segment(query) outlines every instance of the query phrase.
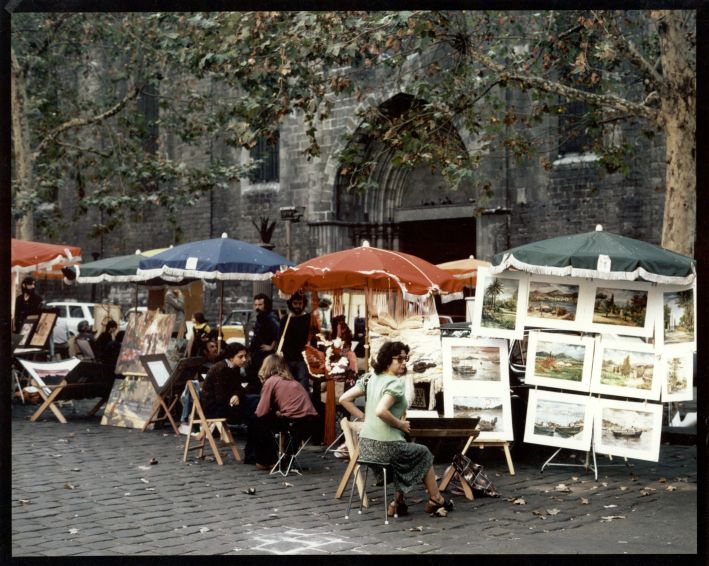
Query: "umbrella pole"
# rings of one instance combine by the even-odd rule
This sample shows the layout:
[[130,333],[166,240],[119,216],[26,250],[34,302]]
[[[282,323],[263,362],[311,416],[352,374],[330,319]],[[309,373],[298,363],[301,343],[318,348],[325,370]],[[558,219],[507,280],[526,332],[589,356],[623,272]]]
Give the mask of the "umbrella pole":
[[134,305],[134,309],[137,314],[138,310],[138,284],[136,281],[135,286]]
[[223,317],[224,288],[224,284],[223,280],[220,280],[220,300],[219,307],[218,330],[217,343],[218,351],[221,352],[222,333],[221,328]]

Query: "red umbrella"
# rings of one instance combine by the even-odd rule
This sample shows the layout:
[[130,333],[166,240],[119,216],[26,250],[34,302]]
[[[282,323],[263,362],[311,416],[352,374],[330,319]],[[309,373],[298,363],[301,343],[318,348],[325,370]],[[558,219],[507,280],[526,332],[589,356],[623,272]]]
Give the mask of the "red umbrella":
[[317,257],[275,274],[271,280],[283,293],[292,293],[300,289],[308,291],[320,291],[340,289],[373,289],[384,290],[399,286],[404,294],[423,295],[433,292],[453,292],[461,290],[462,282],[434,265],[418,257],[405,253],[372,247],[365,241],[362,246]]
[[53,265],[75,263],[81,261],[80,255],[81,251],[80,247],[61,244],[51,244],[29,241],[19,240],[13,238],[11,242],[11,268],[13,272],[29,273],[35,271],[52,269]]

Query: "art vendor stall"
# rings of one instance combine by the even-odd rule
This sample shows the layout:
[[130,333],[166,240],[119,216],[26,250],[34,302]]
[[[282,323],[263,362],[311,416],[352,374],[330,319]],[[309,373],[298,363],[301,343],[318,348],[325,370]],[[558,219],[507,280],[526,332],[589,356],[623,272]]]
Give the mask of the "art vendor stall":
[[[452,340],[444,350],[446,374],[454,386],[446,389],[452,402],[445,405],[453,416],[479,412],[484,420],[489,416],[506,432],[509,409],[505,406],[504,384],[506,339],[521,339],[527,334],[526,383],[534,387],[529,396],[524,441],[558,448],[545,465],[556,465],[549,462],[562,448],[590,451],[613,456],[658,461],[662,424],[662,403],[693,398],[693,357],[696,350],[696,280],[694,259],[649,244],[603,231],[600,226],[593,232],[550,239],[506,251],[494,257],[492,268],[479,270],[471,333],[475,338]],[[477,384],[490,383],[478,392]],[[493,370],[499,359],[500,374]]]

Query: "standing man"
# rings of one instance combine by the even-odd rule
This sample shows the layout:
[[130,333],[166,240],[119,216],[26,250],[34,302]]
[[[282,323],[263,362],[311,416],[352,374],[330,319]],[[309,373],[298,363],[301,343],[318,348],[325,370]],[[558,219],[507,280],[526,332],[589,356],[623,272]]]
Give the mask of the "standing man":
[[35,292],[36,284],[33,277],[28,276],[23,279],[21,285],[22,293],[16,297],[15,303],[14,320],[14,332],[19,333],[26,317],[33,314],[41,314],[42,297]]
[[265,294],[261,293],[254,296],[254,309],[256,314],[256,318],[249,344],[249,352],[251,360],[247,370],[250,383],[259,383],[258,375],[261,365],[264,359],[275,350],[279,331],[279,323],[277,317],[272,311],[272,299]]
[[302,291],[297,291],[287,300],[287,305],[290,312],[280,320],[280,327],[278,353],[282,353],[290,371],[297,381],[301,383],[307,392],[311,391],[307,366],[303,357],[303,352],[307,343],[310,329],[310,314],[305,311],[305,296]]
[[169,288],[166,293],[164,299],[164,312],[167,314],[175,314],[175,321],[171,337],[176,338],[181,328],[185,321],[185,299],[180,289],[176,288]]

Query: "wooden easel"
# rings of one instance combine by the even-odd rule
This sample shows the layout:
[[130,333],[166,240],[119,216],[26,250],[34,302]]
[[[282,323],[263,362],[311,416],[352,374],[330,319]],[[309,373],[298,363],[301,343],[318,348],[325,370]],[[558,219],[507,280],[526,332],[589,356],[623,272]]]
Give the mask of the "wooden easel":
[[[357,461],[359,454],[359,441],[358,436],[363,422],[350,422],[346,416],[340,422],[348,452],[349,460],[347,467],[342,477],[336,492],[336,499],[341,498],[352,474],[357,466]],[[359,473],[357,476],[357,486],[362,502],[363,507],[368,507],[369,505],[364,483],[363,477]]]
[[[146,431],[149,426],[154,423],[163,422],[167,419],[170,423],[176,436],[179,436],[179,429],[172,415],[172,411],[179,398],[175,395],[168,406],[161,394],[156,392],[157,396],[153,404],[150,415],[142,428],[142,432]],[[160,416],[160,411],[164,412],[162,416]]]
[[510,475],[514,476],[515,472],[509,448],[509,442],[504,440],[486,440],[482,439],[480,440],[476,440],[472,443],[480,449],[484,449],[486,447],[498,447],[502,448],[505,454],[506,459]]

